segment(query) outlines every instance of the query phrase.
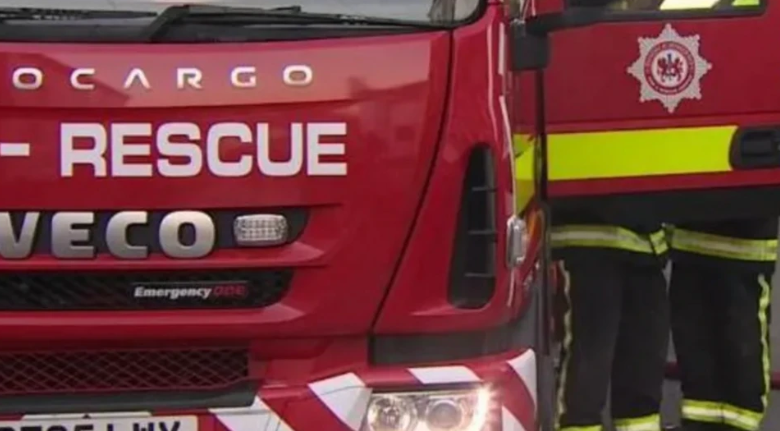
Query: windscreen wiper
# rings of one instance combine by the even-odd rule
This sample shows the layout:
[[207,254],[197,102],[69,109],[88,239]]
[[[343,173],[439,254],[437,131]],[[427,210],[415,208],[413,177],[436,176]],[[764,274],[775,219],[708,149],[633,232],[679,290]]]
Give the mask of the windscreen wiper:
[[340,14],[314,13],[303,11],[300,6],[292,6],[273,8],[254,8],[207,5],[179,5],[169,7],[162,12],[153,22],[148,25],[140,37],[142,41],[153,42],[157,41],[173,26],[185,24],[228,25],[250,25],[273,24],[307,25],[318,24],[363,25],[389,26],[428,29],[446,29],[450,26],[433,23]]
[[103,19],[153,17],[157,16],[157,13],[150,11],[101,10],[83,9],[63,9],[41,8],[19,7],[2,7],[0,10],[0,22],[13,21],[59,21],[93,19]]

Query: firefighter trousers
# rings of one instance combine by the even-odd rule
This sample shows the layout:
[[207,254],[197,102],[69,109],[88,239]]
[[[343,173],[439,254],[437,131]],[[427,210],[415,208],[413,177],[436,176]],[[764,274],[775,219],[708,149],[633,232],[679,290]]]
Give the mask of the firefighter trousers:
[[565,304],[562,316],[563,338],[559,374],[557,431],[597,431],[602,429],[602,414],[611,382],[611,413],[617,431],[653,431],[659,429],[659,412],[663,378],[668,342],[668,305],[665,280],[660,265],[635,265],[612,259],[599,259],[595,256],[591,258],[571,258],[558,261],[559,293],[563,295]]
[[687,229],[675,229],[671,236],[672,257],[673,261],[669,293],[673,340],[681,377],[683,423],[686,430],[732,430],[753,431],[759,429],[768,402],[770,365],[769,356],[769,333],[771,282],[777,246],[777,219],[762,225],[761,221],[752,221],[744,227],[755,230],[738,237],[714,234],[718,227],[709,226],[706,232]]

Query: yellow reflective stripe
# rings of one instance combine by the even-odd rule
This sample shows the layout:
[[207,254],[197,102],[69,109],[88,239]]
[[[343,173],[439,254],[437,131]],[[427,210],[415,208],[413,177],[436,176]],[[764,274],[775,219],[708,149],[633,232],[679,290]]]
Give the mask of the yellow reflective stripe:
[[568,247],[602,247],[619,249],[641,253],[654,254],[660,254],[666,252],[668,248],[663,231],[651,234],[648,239],[629,230],[616,226],[567,225],[551,228],[551,238],[552,246],[557,248]]
[[[549,181],[655,176],[660,175],[715,173],[732,171],[729,159],[731,138],[737,130],[736,126],[682,128],[549,134],[548,139]],[[529,134],[515,134],[514,139],[516,181],[518,196],[518,208],[524,208],[533,194],[535,147]]]
[[[560,418],[566,413],[565,396],[565,391],[571,354],[571,347],[573,338],[572,323],[572,311],[570,297],[571,277],[563,261],[559,261],[559,269],[563,278],[563,292],[566,303],[566,311],[563,317],[563,321],[564,339],[561,346],[564,353],[564,359],[561,368],[559,388],[557,396],[557,412],[555,429],[562,431],[567,430],[572,431],[576,428],[568,427],[560,429]],[[595,427],[591,427],[593,431],[601,431],[601,426]],[[581,431],[591,431],[586,429]]]
[[655,252],[660,254],[668,251],[668,243],[666,239],[666,233],[664,229],[660,230],[660,231],[650,234],[650,239],[653,245]]
[[535,146],[529,136],[516,135],[514,141],[515,184],[515,188],[517,209],[521,211],[527,207],[535,192],[535,177],[534,172]]
[[600,425],[595,425],[593,426],[569,426],[561,428],[556,428],[557,430],[562,431],[602,431],[602,426]]
[[516,156],[520,155],[530,148],[534,146],[534,138],[532,135],[524,134],[515,134],[513,138],[513,151]]
[[735,238],[674,228],[670,240],[671,247],[678,250],[703,255],[738,260],[764,262],[774,262],[777,257],[778,239],[758,240]]
[[721,403],[706,401],[683,399],[681,411],[683,419],[686,419],[700,422],[719,423],[723,422],[722,407]]
[[770,391],[770,375],[771,371],[770,354],[770,348],[768,343],[769,335],[768,314],[771,298],[771,290],[770,285],[763,273],[758,278],[758,282],[761,288],[761,293],[759,301],[759,313],[758,317],[760,325],[762,354],[762,358],[764,390],[762,396],[762,404],[765,411],[768,406],[768,399]]
[[630,177],[660,175],[728,172],[732,170],[729,160],[730,143],[737,126],[718,126],[714,127],[680,128],[641,130],[552,134],[548,135],[549,177],[550,181],[586,179]]
[[615,431],[660,431],[660,415],[656,414],[638,418],[628,418],[614,419]]
[[732,4],[733,7],[758,6],[760,5],[760,0],[735,0]]
[[759,428],[763,415],[759,413],[726,404],[722,404],[722,408],[723,422],[731,426],[747,431],[754,431]]
[[733,427],[748,431],[756,431],[759,427],[764,413],[755,412],[728,404],[710,401],[686,400],[682,401],[682,417],[686,419],[702,422],[719,423],[724,423]]
[[660,10],[669,10],[692,9],[698,9],[711,8],[717,4],[719,0],[665,0],[659,7]]

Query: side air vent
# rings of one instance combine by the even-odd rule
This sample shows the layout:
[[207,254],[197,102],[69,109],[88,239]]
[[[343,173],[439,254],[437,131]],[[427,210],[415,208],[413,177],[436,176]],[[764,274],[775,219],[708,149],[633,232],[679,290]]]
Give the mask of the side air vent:
[[466,309],[474,309],[484,307],[494,295],[497,247],[495,171],[493,157],[488,147],[477,147],[471,153],[463,184],[450,270],[448,299],[453,306]]

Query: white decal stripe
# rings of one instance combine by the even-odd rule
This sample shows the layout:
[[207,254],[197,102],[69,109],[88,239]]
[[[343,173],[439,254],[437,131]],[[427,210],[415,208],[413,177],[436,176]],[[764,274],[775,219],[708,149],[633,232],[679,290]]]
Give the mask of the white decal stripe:
[[507,361],[510,366],[519,377],[528,390],[534,402],[534,409],[536,409],[537,403],[537,388],[536,361],[535,352],[530,349],[515,358]]
[[0,143],[0,156],[13,157],[26,157],[30,155],[30,143]]
[[[505,75],[507,69],[506,62],[506,30],[505,26],[502,22],[499,26],[499,35],[498,58],[498,64],[497,62],[499,76],[503,78]],[[506,89],[502,88],[502,92]]]
[[511,198],[510,207],[514,209],[513,214],[517,214],[525,208],[517,208],[517,196],[515,179],[516,175],[515,157],[520,154],[514,154],[514,146],[512,138],[513,137],[511,129],[507,104],[505,95],[501,95],[499,98],[499,105],[501,110],[502,122],[504,133],[505,150],[509,161],[512,182],[510,181]]
[[209,410],[229,431],[292,431],[290,427],[281,419],[281,417],[262,401],[259,397],[255,397],[253,404],[247,407],[231,408],[218,408]]
[[494,43],[493,39],[494,31],[494,27],[491,25],[486,33],[487,37],[487,76],[488,80],[487,93],[487,105],[490,117],[494,135],[497,134],[496,123],[497,125],[494,103],[494,57],[493,47]]
[[357,431],[360,427],[370,399],[371,390],[365,386],[364,382],[353,373],[349,373],[309,384],[310,389],[331,411],[335,415],[345,424],[355,431]]
[[426,384],[453,383],[474,383],[482,381],[472,370],[464,366],[447,366],[445,367],[434,367],[410,368],[409,372],[413,374],[421,383]]
[[501,415],[502,417],[502,431],[528,431],[506,407],[502,407]]

